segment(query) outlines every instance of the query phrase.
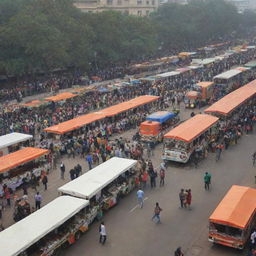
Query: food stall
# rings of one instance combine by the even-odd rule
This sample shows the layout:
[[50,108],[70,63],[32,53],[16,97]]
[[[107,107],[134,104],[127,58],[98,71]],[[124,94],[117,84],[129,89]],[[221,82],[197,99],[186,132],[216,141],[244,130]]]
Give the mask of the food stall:
[[32,135],[20,133],[13,132],[13,133],[8,134],[1,136],[0,137],[0,156],[2,156],[10,153],[16,151],[16,149],[19,149],[19,147],[24,145],[26,143],[23,142],[27,142],[32,139],[33,137]]
[[[40,209],[1,232],[0,233],[0,240],[2,245],[9,245],[7,246],[1,246],[1,255],[10,256],[48,256],[52,255],[61,249],[62,246],[74,243],[75,241],[79,239],[82,233],[88,230],[88,226],[86,218],[86,208],[89,203],[87,200],[80,199],[68,196],[61,196],[52,201]],[[10,241],[15,241],[11,246]]]
[[[127,194],[134,188],[135,184],[135,172],[134,168],[137,162],[136,160],[114,157],[109,160],[103,163],[72,181],[62,186],[57,190],[62,194],[71,195],[76,197],[85,199],[90,200],[90,205],[92,209],[96,207],[99,210],[106,210],[117,204],[119,198]],[[95,215],[91,215],[92,221],[97,215],[97,211],[95,211]]]
[[0,176],[1,180],[0,185],[0,195],[4,194],[3,193],[3,184],[5,184],[14,191],[23,184],[24,177],[29,182],[33,173],[37,177],[41,176],[41,171],[49,168],[46,160],[44,156],[50,152],[46,149],[27,147],[12,153],[8,154],[4,156],[0,157]]

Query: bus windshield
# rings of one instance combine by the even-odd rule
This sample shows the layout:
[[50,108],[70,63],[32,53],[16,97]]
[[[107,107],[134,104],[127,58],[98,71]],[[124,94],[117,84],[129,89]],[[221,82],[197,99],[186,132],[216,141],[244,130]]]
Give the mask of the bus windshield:
[[241,229],[229,226],[221,225],[223,224],[214,223],[210,223],[210,231],[214,233],[217,233],[222,235],[235,237],[237,238],[242,237],[242,231]]

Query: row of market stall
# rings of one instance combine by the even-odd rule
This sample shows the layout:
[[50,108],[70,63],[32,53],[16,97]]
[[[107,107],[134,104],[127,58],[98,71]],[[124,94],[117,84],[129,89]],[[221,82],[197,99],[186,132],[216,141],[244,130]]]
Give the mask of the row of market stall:
[[[82,234],[88,230],[91,223],[96,219],[101,219],[105,211],[117,204],[119,200],[133,190],[135,183],[136,167],[137,161],[133,160],[114,157],[105,162],[58,189],[60,196],[43,207],[0,233],[0,238],[1,254],[8,256],[16,256],[39,255],[44,256],[51,255],[58,252],[63,247],[72,244],[79,239]],[[16,241],[11,246],[10,241]]]
[[[218,62],[228,58],[233,55],[241,53],[240,51],[236,51],[232,50],[234,51],[227,51],[225,54],[211,58],[201,59],[192,59],[191,64],[191,65],[185,67],[179,68],[173,71],[164,72],[159,74],[141,78],[139,79],[143,82],[147,81],[148,82],[156,82],[162,80],[166,80],[175,78],[180,76],[183,75],[183,76],[189,74],[193,73],[196,70],[200,70],[206,67],[209,67]],[[231,70],[222,73],[214,77],[214,82],[219,82],[221,79],[226,80],[232,80],[230,79],[235,78],[238,76],[242,73],[247,71],[249,74],[249,70],[255,70],[256,68],[256,61],[251,61],[247,63],[242,67],[237,67]],[[248,48],[249,51],[252,48]],[[247,52],[247,49],[243,49],[246,50]],[[243,50],[242,53],[244,52]]]
[[215,140],[219,131],[217,127],[221,121],[226,127],[231,119],[238,120],[241,108],[248,106],[255,106],[256,102],[256,80],[251,82],[228,94],[205,110],[205,114],[199,114],[182,123],[164,135],[164,145],[163,158],[167,160],[185,163],[188,162],[192,154],[197,150],[203,150],[208,147],[210,142]]

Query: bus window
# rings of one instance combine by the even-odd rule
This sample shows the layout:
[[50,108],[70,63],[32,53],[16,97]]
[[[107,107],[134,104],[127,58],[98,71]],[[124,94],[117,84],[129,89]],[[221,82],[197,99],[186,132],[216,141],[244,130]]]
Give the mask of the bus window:
[[231,227],[227,227],[226,233],[231,236],[237,237],[241,237],[242,234],[242,230],[237,228]]

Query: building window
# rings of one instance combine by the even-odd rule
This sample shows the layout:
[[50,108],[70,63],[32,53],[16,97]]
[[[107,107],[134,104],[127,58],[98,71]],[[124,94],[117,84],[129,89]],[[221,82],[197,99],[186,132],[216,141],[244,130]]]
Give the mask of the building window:
[[147,10],[146,13],[147,17],[149,14],[149,10]]
[[117,5],[122,5],[122,0],[117,0]]
[[137,0],[137,5],[141,5],[142,4],[142,0]]
[[138,10],[137,13],[138,16],[142,16],[142,11]]
[[150,2],[147,0],[146,3],[148,6]]
[[155,0],[152,0],[152,5],[155,5]]
[[113,0],[107,0],[107,5],[112,5],[113,4]]

